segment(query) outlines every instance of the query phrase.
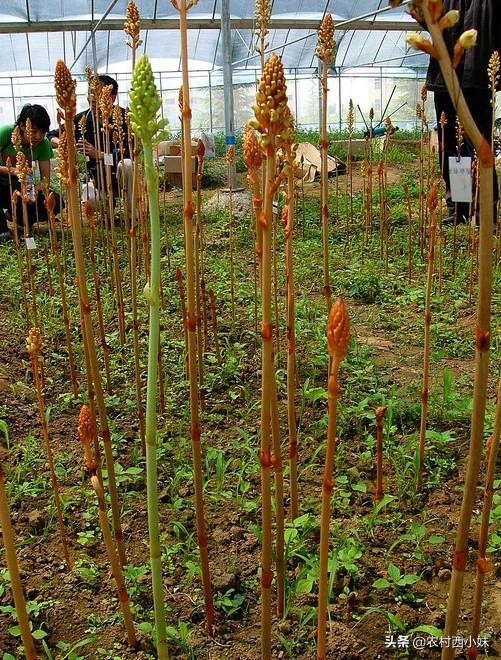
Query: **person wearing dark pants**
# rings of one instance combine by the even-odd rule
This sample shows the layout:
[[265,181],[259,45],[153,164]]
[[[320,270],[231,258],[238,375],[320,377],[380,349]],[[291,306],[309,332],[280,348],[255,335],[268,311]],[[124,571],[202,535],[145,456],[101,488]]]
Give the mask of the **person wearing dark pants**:
[[[452,54],[455,43],[464,31],[474,29],[478,32],[477,45],[466,50],[456,70],[460,85],[473,117],[480,131],[489,142],[491,141],[492,119],[491,93],[487,70],[490,58],[495,50],[501,54],[501,0],[443,0],[443,13],[456,9],[459,13],[459,20],[454,26],[443,31],[444,39],[450,55]],[[453,224],[456,206],[451,199],[448,156],[457,156],[456,123],[456,112],[447,92],[438,61],[431,56],[428,69],[426,83],[427,89],[433,92],[438,126],[439,148],[443,147],[440,122],[443,111],[447,121],[445,126],[443,151],[444,159],[442,170],[446,187],[446,198],[449,215],[443,222],[447,224]],[[458,203],[457,208],[456,223],[465,223],[469,214],[468,203]],[[473,147],[465,136],[461,155],[474,157]],[[494,189],[495,219],[499,193],[496,173],[494,170]],[[498,90],[501,89],[501,83],[498,79]]]
[[[50,125],[50,119],[48,113],[42,106],[28,104],[23,107],[15,125],[5,125],[0,127],[0,238],[10,237],[7,222],[7,215],[17,218],[18,225],[22,225],[22,201],[18,195],[15,213],[12,207],[12,195],[16,190],[21,192],[21,185],[16,174],[16,151],[12,142],[12,133],[17,125],[21,138],[22,151],[26,157],[29,173],[33,173],[34,160],[38,162],[41,179],[49,185],[50,181],[50,160],[53,156],[53,152],[46,135]],[[27,198],[28,223],[31,227],[37,218],[42,221],[47,221],[47,214],[44,203],[45,199],[43,193],[34,186]],[[31,146],[26,129],[26,123],[29,118],[31,125]],[[60,200],[59,196],[55,192],[56,204],[55,213],[59,212]]]
[[[440,168],[445,182],[448,217],[443,221],[447,224],[454,222],[454,213],[457,213],[456,220],[457,224],[465,223],[469,216],[469,204],[464,202],[454,203],[451,198],[449,167],[449,157],[458,157],[456,121],[456,112],[447,91],[434,91],[434,102],[437,119],[441,118],[443,112],[446,119],[444,127],[443,146],[442,145],[442,129],[439,122],[438,131]],[[492,121],[492,108],[490,103],[491,95],[490,90],[463,90],[464,96],[474,120],[487,141],[491,141]],[[463,141],[459,155],[470,157],[474,160],[475,154],[472,144],[465,137]],[[497,176],[494,168],[494,202],[496,206],[499,197]]]

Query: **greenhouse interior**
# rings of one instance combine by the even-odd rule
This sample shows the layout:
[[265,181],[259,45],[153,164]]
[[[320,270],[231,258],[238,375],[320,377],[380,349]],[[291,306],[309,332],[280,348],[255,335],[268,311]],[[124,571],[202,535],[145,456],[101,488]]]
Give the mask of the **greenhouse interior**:
[[0,0],[0,564],[0,659],[86,660],[91,659],[331,660],[498,657],[501,651],[501,250],[499,178],[501,167],[501,6],[498,0],[107,0]]

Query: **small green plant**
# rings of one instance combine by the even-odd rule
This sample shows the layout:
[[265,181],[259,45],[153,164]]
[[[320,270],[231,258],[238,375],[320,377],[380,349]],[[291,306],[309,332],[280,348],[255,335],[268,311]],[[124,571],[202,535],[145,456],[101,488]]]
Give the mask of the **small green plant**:
[[377,589],[387,589],[391,588],[397,602],[404,603],[415,603],[417,598],[406,588],[420,581],[421,577],[413,573],[402,574],[399,568],[392,563],[389,563],[387,570],[388,579],[384,578],[379,578],[374,581],[372,586]]
[[214,602],[215,607],[225,613],[226,617],[233,618],[241,617],[245,612],[247,608],[246,603],[246,597],[244,593],[233,588],[229,588],[224,594],[220,593],[216,594]]

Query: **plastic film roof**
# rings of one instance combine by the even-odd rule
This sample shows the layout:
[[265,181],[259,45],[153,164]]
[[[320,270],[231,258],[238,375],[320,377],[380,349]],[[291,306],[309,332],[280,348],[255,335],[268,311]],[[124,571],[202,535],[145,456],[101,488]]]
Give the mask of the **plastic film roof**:
[[[51,73],[58,58],[64,59],[76,74],[83,73],[86,64],[100,71],[130,71],[130,49],[126,46],[123,25],[127,0],[7,0],[0,0],[0,75],[31,75]],[[273,0],[272,5],[272,19],[267,42],[282,58],[285,68],[317,68],[315,55],[317,27],[326,11],[332,14],[336,27],[337,54],[335,68],[382,66],[421,69],[427,65],[427,56],[409,49],[405,41],[406,32],[420,28],[407,14],[404,6],[388,11],[387,0]],[[147,52],[156,71],[179,71],[179,50],[178,13],[168,0],[137,0],[142,22],[142,51]],[[221,0],[200,0],[189,12],[189,32],[188,47],[192,70],[214,70],[222,67],[222,41],[220,37]],[[260,62],[254,51],[254,0],[230,0],[232,35],[232,60],[234,69],[257,68]]]

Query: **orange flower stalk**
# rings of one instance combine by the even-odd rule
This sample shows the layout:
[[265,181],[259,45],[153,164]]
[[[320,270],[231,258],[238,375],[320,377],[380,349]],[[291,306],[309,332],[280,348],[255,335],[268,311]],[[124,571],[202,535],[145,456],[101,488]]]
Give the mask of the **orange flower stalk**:
[[4,457],[5,451],[2,447],[0,450],[0,527],[2,531],[2,541],[5,551],[6,563],[10,578],[12,594],[14,601],[18,624],[25,653],[27,660],[36,660],[37,656],[31,632],[21,580],[19,566],[17,559],[15,539],[11,521],[5,485],[5,475],[2,464]]
[[260,132],[259,145],[266,158],[266,183],[264,195],[264,206],[259,218],[263,236],[263,247],[261,281],[262,295],[262,373],[260,461],[261,469],[262,514],[261,592],[262,596],[261,625],[261,655],[264,660],[271,659],[271,587],[273,579],[272,566],[271,475],[272,457],[270,443],[270,422],[273,417],[272,406],[276,404],[272,338],[273,334],[272,315],[272,243],[273,201],[279,182],[276,176],[276,158],[277,137],[290,126],[291,118],[286,115],[285,110],[287,103],[285,79],[282,63],[273,52],[265,64],[256,95],[256,102],[253,106],[255,117],[249,124]]
[[322,109],[320,131],[321,177],[321,210],[323,254],[323,274],[324,280],[323,291],[328,313],[331,306],[331,295],[329,271],[329,238],[328,223],[329,219],[328,194],[328,170],[327,151],[329,144],[327,129],[327,96],[328,90],[327,83],[329,66],[333,61],[335,54],[334,25],[331,14],[327,13],[324,17],[319,29],[318,42],[316,53],[321,63],[321,73],[320,80],[322,88]]
[[207,633],[213,635],[214,613],[204,512],[202,467],[201,432],[199,409],[199,384],[197,374],[197,362],[196,331],[197,323],[195,302],[196,300],[195,289],[198,285],[195,279],[194,257],[193,253],[194,241],[194,226],[193,219],[195,208],[192,199],[191,174],[191,119],[187,31],[187,12],[194,5],[194,0],[172,0],[173,6],[179,11],[180,25],[182,83],[182,132],[185,158],[183,160],[183,213],[186,268],[188,352],[190,394],[191,433],[194,473],[195,501],[197,528],[197,538],[200,552]]
[[376,427],[376,463],[377,469],[376,484],[375,501],[378,502],[382,500],[384,492],[383,491],[383,429],[384,417],[387,410],[387,406],[381,406],[375,409]]
[[76,165],[76,153],[73,121],[76,110],[76,84],[63,60],[58,60],[55,72],[55,87],[57,102],[64,111],[65,117],[68,152],[68,213],[71,226],[81,315],[84,352],[89,369],[87,376],[89,389],[93,385],[95,392],[108,473],[109,487],[113,519],[114,534],[122,566],[126,564],[125,548],[120,520],[120,511],[117,493],[111,439],[99,365],[97,355],[85,267],[82,232],[79,209],[80,205],[78,190],[78,177]]
[[[480,222],[478,296],[476,319],[476,354],[474,388],[470,440],[470,449],[460,519],[457,532],[453,562],[453,569],[444,634],[448,638],[456,635],[460,609],[464,576],[468,555],[468,541],[471,518],[476,494],[482,449],[488,376],[492,282],[493,189],[493,167],[494,159],[492,149],[479,130],[474,121],[464,98],[437,21],[428,8],[428,3],[421,0],[415,0],[415,4],[424,16],[450,97],[463,126],[479,157],[480,203]],[[442,651],[442,660],[453,659],[454,649],[445,647]]]
[[[487,559],[486,552],[488,540],[490,514],[493,500],[493,487],[499,450],[501,431],[501,378],[498,382],[496,413],[493,433],[487,444],[488,460],[485,481],[484,500],[477,552],[477,574],[474,599],[471,634],[473,639],[477,639],[479,635],[483,593],[486,573],[494,567]],[[469,649],[469,658],[475,658],[478,654],[478,647],[474,646]]]
[[209,290],[209,294],[211,310],[212,322],[215,345],[216,356],[218,365],[219,366],[223,365],[222,364],[221,354],[219,345],[218,334],[217,311],[216,307],[215,296],[213,290]]
[[57,520],[59,529],[61,543],[67,567],[71,570],[73,563],[68,547],[66,531],[63,518],[60,494],[48,428],[45,403],[40,376],[40,358],[42,350],[40,332],[38,328],[31,328],[26,341],[27,350],[30,356],[35,387],[39,410],[40,419],[42,427],[45,449],[49,466],[52,487],[54,494]]
[[73,396],[77,399],[78,393],[78,387],[71,336],[70,324],[63,271],[61,265],[54,212],[55,204],[54,192],[50,192],[46,197],[45,205],[48,217],[51,247],[55,259],[56,269],[60,291],[66,343],[68,353],[69,367]]
[[[263,161],[263,156],[261,151],[254,130],[247,124],[244,130],[243,149],[243,157],[248,173],[248,180],[250,184],[254,214],[253,233],[254,250],[253,255],[254,295],[254,320],[255,332],[257,333],[258,279],[260,283],[258,275],[261,271],[260,267],[262,254],[262,228],[259,222],[259,218],[262,208],[262,196],[259,176],[259,172]],[[257,257],[258,264],[255,262]]]
[[328,593],[328,562],[331,494],[334,486],[332,478],[336,448],[336,431],[338,387],[338,371],[340,363],[346,355],[349,336],[349,319],[346,306],[342,298],[338,298],[332,305],[327,323],[327,342],[331,365],[328,383],[328,420],[327,441],[324,470],[322,484],[322,503],[320,525],[320,546],[319,569],[317,650],[317,660],[326,660],[326,621]]
[[125,584],[119,559],[117,555],[109,525],[106,509],[104,491],[101,483],[96,474],[91,477],[91,484],[96,494],[98,505],[99,518],[104,541],[111,566],[112,573],[116,583],[117,594],[125,624],[129,646],[133,648],[137,647],[137,639],[131,612],[128,594]]
[[436,186],[434,183],[430,190],[428,200],[428,205],[430,216],[430,228],[428,244],[429,249],[428,254],[428,263],[426,287],[425,300],[424,323],[424,342],[423,365],[423,373],[421,397],[421,416],[419,440],[419,463],[416,478],[416,492],[420,492],[423,478],[426,434],[428,399],[429,369],[431,346],[431,293],[433,280],[435,257],[435,252],[436,208],[438,203]]

